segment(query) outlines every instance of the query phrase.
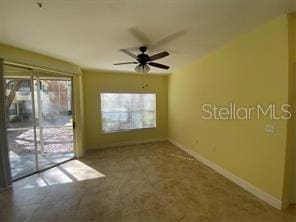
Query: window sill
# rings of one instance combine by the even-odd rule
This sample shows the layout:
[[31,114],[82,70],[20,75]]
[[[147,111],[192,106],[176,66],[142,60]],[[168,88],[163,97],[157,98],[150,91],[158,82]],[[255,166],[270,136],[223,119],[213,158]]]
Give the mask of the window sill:
[[102,129],[101,133],[104,134],[120,133],[128,132],[137,131],[150,129],[154,129],[158,128],[156,126],[154,127],[139,128],[131,129],[118,130],[110,131],[103,131]]

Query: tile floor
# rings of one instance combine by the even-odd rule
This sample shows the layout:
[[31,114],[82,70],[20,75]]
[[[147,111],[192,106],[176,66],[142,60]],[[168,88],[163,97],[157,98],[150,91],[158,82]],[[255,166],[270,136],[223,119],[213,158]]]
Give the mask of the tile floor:
[[277,210],[250,194],[177,148],[168,142],[156,143],[110,148],[87,154],[83,159],[70,161],[60,166],[19,181],[15,183],[13,188],[0,193],[0,221],[138,221],[196,221],[200,222],[213,221],[245,221],[256,222],[295,221],[295,206],[285,211]]

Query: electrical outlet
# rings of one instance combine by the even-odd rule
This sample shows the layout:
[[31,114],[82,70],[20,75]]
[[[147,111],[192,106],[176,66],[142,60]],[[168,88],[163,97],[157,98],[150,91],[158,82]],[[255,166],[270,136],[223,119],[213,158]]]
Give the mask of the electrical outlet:
[[266,124],[265,127],[265,132],[271,134],[275,134],[275,125],[271,124]]
[[214,146],[212,146],[212,152],[215,152],[216,151],[216,147]]

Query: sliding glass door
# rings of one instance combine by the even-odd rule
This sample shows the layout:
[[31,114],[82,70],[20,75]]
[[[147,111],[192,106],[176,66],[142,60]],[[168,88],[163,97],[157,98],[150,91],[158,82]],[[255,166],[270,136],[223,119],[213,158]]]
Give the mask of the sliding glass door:
[[38,116],[38,130],[40,134],[38,142],[39,152],[39,165],[40,169],[44,169],[74,157],[73,146],[74,148],[73,139],[73,129],[72,106],[72,87],[71,80],[57,80],[37,78],[35,81],[36,86],[38,86],[36,95],[37,99],[36,113]]
[[7,133],[9,148],[9,156],[11,168],[11,173],[14,180],[31,174],[50,167],[70,159],[74,158],[73,130],[72,87],[72,82],[71,78],[57,78],[53,79],[39,73],[38,74],[31,70],[9,66],[4,66],[4,76],[5,102],[7,129]]

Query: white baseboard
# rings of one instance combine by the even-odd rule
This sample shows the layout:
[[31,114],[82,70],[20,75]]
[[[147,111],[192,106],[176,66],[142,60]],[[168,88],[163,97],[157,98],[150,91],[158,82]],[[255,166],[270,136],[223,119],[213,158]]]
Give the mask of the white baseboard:
[[280,210],[284,208],[282,201],[273,196],[269,194],[257,187],[242,179],[225,169],[213,162],[207,159],[194,151],[187,148],[183,145],[169,138],[168,141],[169,141],[176,146],[182,150],[196,159],[209,167],[225,177],[234,183],[241,187],[255,196],[269,204],[274,207]]
[[[155,139],[140,140],[134,141],[129,141],[116,143],[104,144],[99,145],[99,149],[115,147],[122,146],[135,145],[148,143],[159,142],[163,142],[169,140],[166,138],[159,138]],[[91,149],[89,150],[93,150],[95,149]]]

